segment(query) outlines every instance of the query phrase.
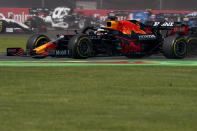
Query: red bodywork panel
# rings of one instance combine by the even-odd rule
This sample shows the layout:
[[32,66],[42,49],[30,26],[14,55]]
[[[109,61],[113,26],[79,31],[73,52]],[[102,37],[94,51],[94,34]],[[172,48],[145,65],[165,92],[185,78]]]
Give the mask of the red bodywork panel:
[[123,21],[118,21],[118,23],[117,30],[123,32],[125,34],[132,34],[132,31],[139,34],[148,34],[143,30],[141,29],[140,24],[141,23],[137,23],[135,24],[129,21],[121,20]]
[[55,50],[57,46],[58,45],[56,45],[52,43],[47,43],[46,46],[46,50]]
[[189,29],[189,27],[187,26],[176,26],[178,27],[173,27],[171,33],[170,32],[169,36],[174,35],[178,33],[185,34],[183,35],[188,35]]

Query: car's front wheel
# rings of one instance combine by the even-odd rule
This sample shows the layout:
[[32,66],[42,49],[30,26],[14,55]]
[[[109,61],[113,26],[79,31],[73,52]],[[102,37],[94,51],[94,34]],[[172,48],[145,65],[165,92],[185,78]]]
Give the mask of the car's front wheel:
[[70,40],[68,44],[68,48],[71,52],[72,53],[72,57],[78,59],[83,59],[87,58],[91,56],[93,51],[93,45],[92,41],[87,37],[89,36],[81,35],[75,35],[77,36],[73,36]]
[[39,34],[36,34],[32,36],[28,39],[26,46],[26,49],[29,50],[30,54],[33,54],[33,49],[35,49],[35,48],[45,44],[46,43],[50,41],[50,40],[47,36]]
[[6,25],[4,21],[0,21],[0,33],[5,33],[6,31]]

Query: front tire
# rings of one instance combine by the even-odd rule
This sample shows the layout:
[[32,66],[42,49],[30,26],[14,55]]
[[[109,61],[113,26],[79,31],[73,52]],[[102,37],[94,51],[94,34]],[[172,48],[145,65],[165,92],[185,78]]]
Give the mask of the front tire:
[[0,34],[3,33],[7,32],[6,31],[6,23],[4,21],[0,21]]
[[35,48],[40,46],[50,41],[50,40],[47,36],[39,34],[34,34],[36,35],[31,36],[27,42],[26,47],[27,51],[28,49],[31,55],[33,54],[33,49],[35,49]]
[[164,40],[163,47],[163,54],[166,58],[173,59],[181,59],[187,56],[187,49],[188,45],[186,39],[183,37],[181,36],[176,35],[168,37]]
[[75,35],[77,36],[73,36],[70,40],[68,44],[68,48],[71,52],[72,53],[72,57],[78,59],[85,59],[91,56],[93,51],[93,46],[92,42],[87,36],[83,35]]

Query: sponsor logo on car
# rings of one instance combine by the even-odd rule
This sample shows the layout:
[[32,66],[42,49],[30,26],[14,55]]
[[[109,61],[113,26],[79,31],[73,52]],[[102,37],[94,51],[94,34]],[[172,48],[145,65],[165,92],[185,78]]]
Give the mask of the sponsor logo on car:
[[68,50],[56,50],[55,54],[57,55],[55,56],[66,56],[70,55],[70,51]]
[[139,38],[139,40],[155,40],[156,38],[156,36],[154,35],[140,35]]
[[53,56],[68,56],[72,53],[71,52],[70,50],[47,50],[46,53],[47,51],[48,55]]
[[101,39],[101,36],[97,35],[92,35],[88,36],[88,37],[93,40],[97,40]]
[[[165,22],[160,25],[163,27],[170,27],[174,26],[174,22]],[[153,26],[157,26],[162,22],[155,22]]]

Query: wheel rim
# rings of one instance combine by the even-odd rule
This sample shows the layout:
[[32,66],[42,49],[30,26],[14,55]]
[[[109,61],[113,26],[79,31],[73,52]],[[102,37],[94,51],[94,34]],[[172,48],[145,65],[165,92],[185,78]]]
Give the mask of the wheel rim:
[[40,37],[35,43],[35,48],[40,46],[48,42],[50,40],[48,38],[44,37]]
[[187,51],[186,46],[187,46],[185,42],[183,41],[181,41],[175,45],[175,51],[178,57],[179,56],[184,56],[185,55]]
[[80,52],[81,56],[86,57],[89,55],[90,48],[89,44],[89,40],[85,39],[83,39],[80,43],[78,48],[79,50],[79,54]]

